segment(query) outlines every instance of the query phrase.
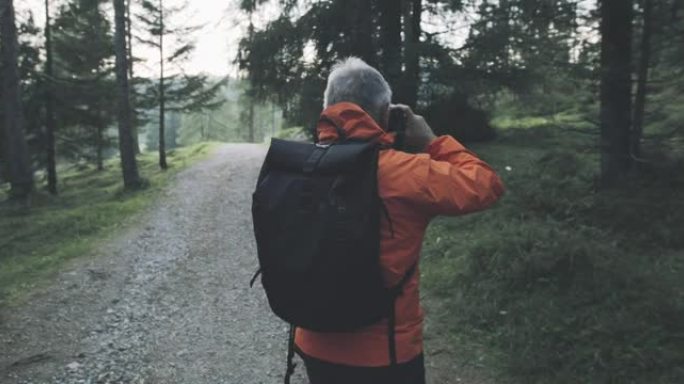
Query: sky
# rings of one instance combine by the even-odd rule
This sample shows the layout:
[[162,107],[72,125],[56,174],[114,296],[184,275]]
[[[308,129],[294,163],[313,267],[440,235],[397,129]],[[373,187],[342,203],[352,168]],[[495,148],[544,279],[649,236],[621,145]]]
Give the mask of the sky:
[[[236,75],[236,69],[232,62],[236,57],[238,43],[246,22],[244,15],[237,10],[236,1],[228,0],[203,0],[199,1],[187,1],[188,6],[176,15],[177,19],[187,25],[202,26],[193,36],[196,43],[196,50],[188,62],[184,64],[184,70],[189,74],[204,73],[217,76]],[[19,17],[24,17],[27,11],[32,11],[36,22],[41,28],[44,24],[44,0],[15,0],[15,7]],[[139,56],[145,61],[139,65],[138,71],[141,75],[150,74],[154,72],[156,58],[153,50],[134,45],[134,55]],[[186,2],[181,0],[164,0],[165,5],[173,8]],[[52,14],[53,19],[57,8],[63,1],[57,0],[51,0]]]

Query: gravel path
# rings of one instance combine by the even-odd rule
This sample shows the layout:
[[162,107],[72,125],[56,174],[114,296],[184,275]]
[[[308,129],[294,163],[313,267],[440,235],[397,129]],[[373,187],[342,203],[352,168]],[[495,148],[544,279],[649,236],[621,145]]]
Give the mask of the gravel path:
[[[25,305],[0,311],[0,383],[225,383],[234,384],[281,383],[284,369],[287,326],[270,313],[262,288],[249,289],[248,282],[257,266],[250,214],[251,191],[265,152],[265,146],[230,144],[223,146],[210,158],[180,173],[175,183],[152,208],[123,233],[105,244],[91,257],[79,259],[57,277],[48,290],[37,294]],[[464,382],[457,376],[437,375],[440,384]],[[292,384],[305,384],[300,365]],[[436,357],[429,367],[433,372],[440,369],[433,364],[445,358]]]
[[98,251],[94,257],[61,274],[49,291],[33,298],[29,304],[11,313],[0,313],[0,383],[279,383],[283,372],[287,329],[285,325],[271,315],[261,289],[249,289],[248,282],[256,267],[256,262],[249,209],[251,190],[266,148],[258,145],[224,145],[211,158],[180,173],[175,184],[138,224]]

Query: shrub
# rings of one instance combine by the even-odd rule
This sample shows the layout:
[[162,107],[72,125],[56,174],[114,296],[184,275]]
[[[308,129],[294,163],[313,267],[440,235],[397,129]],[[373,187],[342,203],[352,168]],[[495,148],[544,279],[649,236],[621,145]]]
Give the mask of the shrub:
[[[446,317],[452,319],[451,330],[474,343],[488,345],[490,358],[505,382],[542,383],[613,382],[628,383],[657,382],[666,383],[684,382],[684,261],[681,257],[684,210],[678,199],[681,191],[651,183],[620,191],[597,192],[594,187],[595,161],[570,150],[551,150],[529,155],[527,148],[507,147],[506,162],[514,170],[504,175],[508,193],[495,209],[467,217],[440,220],[429,232],[425,249],[424,282],[428,290],[445,298],[450,312]],[[497,145],[491,153],[496,168],[501,168],[502,147]]]

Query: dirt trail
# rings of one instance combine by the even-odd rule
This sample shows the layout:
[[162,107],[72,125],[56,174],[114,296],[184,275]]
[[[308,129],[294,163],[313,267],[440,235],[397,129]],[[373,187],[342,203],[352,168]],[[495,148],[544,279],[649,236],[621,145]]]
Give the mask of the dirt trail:
[[[180,173],[174,185],[130,228],[103,246],[92,256],[77,261],[57,277],[48,290],[37,294],[25,306],[0,310],[0,383],[190,383],[267,384],[283,382],[287,326],[271,314],[261,288],[249,289],[248,282],[256,267],[255,248],[252,233],[250,209],[251,193],[265,150],[264,146],[231,144],[222,146],[208,159]],[[428,365],[441,384],[467,382],[446,372],[449,359],[441,355]],[[300,366],[292,384],[305,383]]]

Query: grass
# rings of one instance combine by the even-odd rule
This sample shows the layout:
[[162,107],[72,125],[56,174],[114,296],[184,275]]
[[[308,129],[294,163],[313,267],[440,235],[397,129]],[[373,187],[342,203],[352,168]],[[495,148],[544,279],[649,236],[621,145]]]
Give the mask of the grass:
[[296,126],[297,127],[292,127],[279,130],[274,137],[276,138],[290,140],[307,140],[307,135],[305,131],[304,127]]
[[527,116],[517,117],[509,115],[503,115],[495,116],[490,123],[499,130],[522,130],[553,127],[557,129],[561,129],[570,127],[574,129],[589,131],[599,129],[596,125],[584,119],[582,113],[574,112],[562,112],[547,116]]
[[215,144],[204,143],[168,152],[169,169],[163,172],[158,168],[156,153],[147,153],[138,157],[139,172],[146,181],[146,188],[133,192],[122,191],[121,169],[117,160],[107,161],[105,170],[99,171],[89,166],[84,169],[64,171],[60,174],[59,197],[51,197],[43,192],[35,193],[30,209],[14,207],[6,204],[0,207],[0,274],[0,305],[15,303],[61,268],[66,262],[77,257],[87,255],[98,243],[126,225],[129,218],[144,210],[173,178],[177,172],[210,153]]
[[684,204],[681,200],[684,184],[681,172],[651,172],[634,177],[629,187],[611,191],[598,191],[594,183],[598,160],[592,137],[557,129],[545,122],[536,126],[508,127],[496,142],[472,148],[499,170],[507,186],[507,194],[494,209],[474,215],[439,220],[432,225],[426,238],[422,268],[427,292],[445,304],[446,311],[440,314],[442,331],[465,352],[466,362],[495,372],[502,383],[684,383]]

